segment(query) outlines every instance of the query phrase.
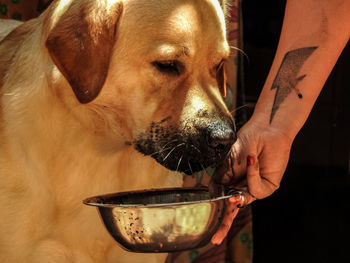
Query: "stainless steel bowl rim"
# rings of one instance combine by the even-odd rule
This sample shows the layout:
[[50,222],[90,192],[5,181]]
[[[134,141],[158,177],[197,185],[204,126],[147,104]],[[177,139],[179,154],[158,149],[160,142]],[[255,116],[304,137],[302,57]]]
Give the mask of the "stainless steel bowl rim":
[[115,207],[128,208],[153,208],[166,207],[170,207],[188,205],[203,203],[214,202],[224,199],[228,199],[234,195],[223,195],[225,196],[216,197],[211,199],[207,199],[194,201],[188,201],[171,203],[151,204],[113,204],[101,203],[91,202],[90,200],[94,198],[88,198],[84,200],[83,201],[84,204],[91,206],[102,207],[111,208]]

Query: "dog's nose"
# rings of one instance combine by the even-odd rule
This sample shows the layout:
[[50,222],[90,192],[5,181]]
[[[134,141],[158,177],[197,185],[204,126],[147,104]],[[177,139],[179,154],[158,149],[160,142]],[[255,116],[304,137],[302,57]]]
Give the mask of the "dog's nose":
[[237,137],[235,131],[229,125],[225,124],[220,124],[218,125],[212,125],[208,128],[208,132],[206,137],[207,145],[211,148],[212,148],[216,150],[224,150],[228,148],[226,147],[231,147],[232,144],[236,141]]

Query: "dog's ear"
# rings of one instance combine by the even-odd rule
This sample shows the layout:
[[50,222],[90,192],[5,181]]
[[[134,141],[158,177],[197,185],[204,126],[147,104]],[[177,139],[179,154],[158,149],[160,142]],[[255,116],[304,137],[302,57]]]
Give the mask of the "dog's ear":
[[217,84],[218,82],[218,87],[222,97],[225,98],[226,98],[227,93],[226,88],[226,79],[225,68],[225,64],[226,63],[222,62],[219,67],[216,74]]
[[46,46],[53,61],[58,68],[70,84],[76,96],[80,103],[87,103],[96,98],[105,82],[109,66],[111,56],[116,36],[116,30],[118,21],[122,11],[122,4],[118,1],[114,1],[113,5],[109,6],[103,6],[112,1],[104,1],[96,0],[94,1],[86,1],[87,5],[81,5],[81,1],[73,1],[67,9],[62,15],[49,33],[46,43]]

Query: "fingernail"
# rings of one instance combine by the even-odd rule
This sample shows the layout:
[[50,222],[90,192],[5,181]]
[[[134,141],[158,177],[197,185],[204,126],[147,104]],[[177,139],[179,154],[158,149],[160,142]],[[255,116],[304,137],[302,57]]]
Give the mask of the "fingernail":
[[217,245],[218,244],[217,239],[218,238],[214,235],[211,240],[211,243],[215,245]]
[[231,197],[228,199],[231,204],[238,204],[239,203],[239,199],[238,201],[236,196],[232,196],[234,197]]
[[211,240],[211,243],[215,245],[220,245],[221,243],[220,239],[215,235],[214,235]]
[[254,156],[250,155],[248,155],[247,160],[247,165],[250,166],[254,165],[255,161],[255,160]]

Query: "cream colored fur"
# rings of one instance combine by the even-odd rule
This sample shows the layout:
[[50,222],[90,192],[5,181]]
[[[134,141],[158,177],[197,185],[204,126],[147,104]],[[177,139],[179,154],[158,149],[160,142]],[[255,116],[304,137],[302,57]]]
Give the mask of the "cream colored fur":
[[[20,26],[19,36],[5,38],[0,44],[0,201],[1,205],[0,220],[0,263],[70,263],[163,262],[167,254],[140,254],[127,252],[120,248],[105,230],[95,209],[83,205],[82,200],[89,196],[127,190],[181,186],[182,174],[169,171],[151,158],[138,153],[130,144],[140,132],[144,131],[153,120],[158,120],[166,109],[159,107],[160,103],[175,103],[172,89],[187,82],[177,83],[157,77],[153,79],[147,75],[154,75],[147,66],[154,59],[149,57],[155,48],[162,57],[171,52],[172,43],[189,46],[192,72],[188,79],[195,79],[201,82],[215,83],[208,75],[201,75],[200,70],[215,64],[227,50],[222,12],[216,0],[179,0],[180,4],[170,0],[124,0],[122,16],[119,21],[117,37],[106,81],[98,97],[88,104],[79,104],[68,83],[53,62],[45,46],[46,37],[73,0],[59,0],[41,16]],[[224,107],[218,91],[208,85],[204,94],[196,89],[190,93],[193,107],[198,107],[215,99],[220,107]],[[90,4],[92,8],[109,7],[120,1],[93,1],[75,0],[79,5]],[[164,85],[165,81],[170,86],[167,90],[154,91],[154,86]],[[157,9],[157,17],[147,15],[149,8]],[[175,110],[183,119],[190,111]],[[10,30],[0,30],[4,36]],[[161,37],[157,34],[160,29],[163,33]],[[205,28],[206,34],[201,33]]]

